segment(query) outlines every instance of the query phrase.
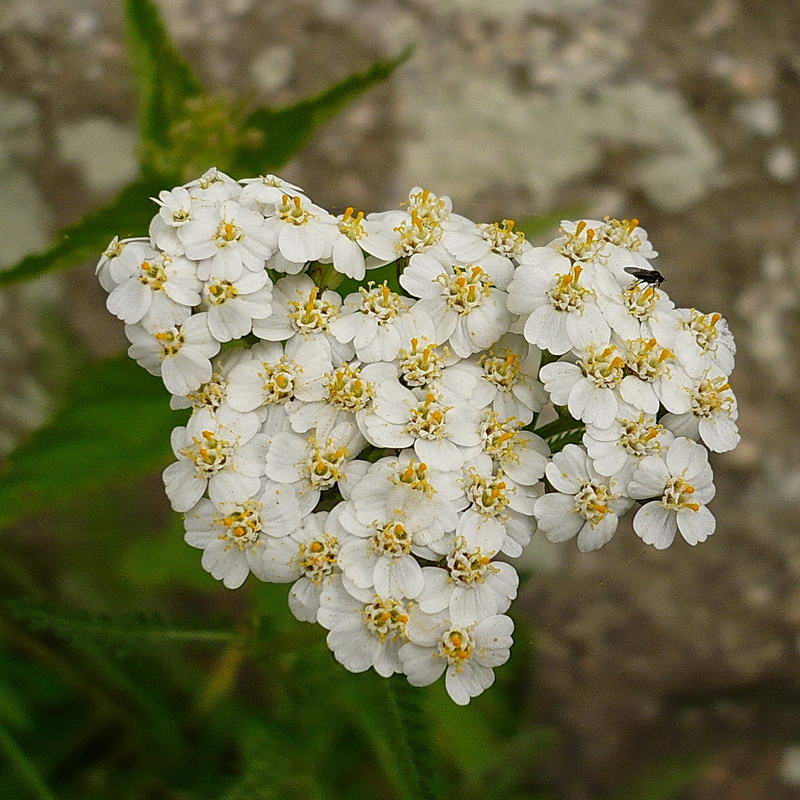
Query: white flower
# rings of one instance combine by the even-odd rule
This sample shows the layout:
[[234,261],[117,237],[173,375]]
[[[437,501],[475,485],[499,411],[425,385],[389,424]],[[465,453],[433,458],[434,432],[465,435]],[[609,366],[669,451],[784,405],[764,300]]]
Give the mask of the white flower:
[[227,200],[237,200],[242,191],[241,185],[231,177],[215,167],[211,167],[200,177],[183,185],[190,193],[193,199],[197,199],[207,203],[223,202]]
[[401,502],[388,504],[377,497],[375,516],[368,524],[361,524],[352,513],[342,513],[341,524],[357,537],[346,544],[339,553],[339,563],[347,578],[359,589],[373,588],[377,595],[412,599],[417,597],[423,589],[422,569],[412,553],[412,546],[430,535],[430,527],[434,519],[432,511],[428,506],[415,506],[412,495],[407,495]]
[[482,375],[482,369],[470,360],[462,360],[452,354],[448,347],[439,348],[426,337],[413,337],[399,350],[397,364],[401,380],[407,387],[433,390],[447,395],[455,393],[479,406],[472,399]]
[[375,399],[371,411],[360,418],[360,424],[366,438],[377,447],[405,448],[413,446],[419,459],[436,469],[449,470],[460,468],[466,456],[465,448],[476,447],[480,441],[478,427],[481,413],[459,395],[431,391],[417,390],[418,394],[403,386],[395,378],[375,382]]
[[514,418],[502,418],[490,408],[483,412],[479,426],[480,440],[480,450],[470,454],[471,459],[477,456],[481,451],[491,457],[495,465],[503,470],[507,480],[516,485],[525,486],[533,486],[543,477],[550,454],[549,446],[539,435],[522,429],[522,422]]
[[144,243],[130,241],[110,263],[110,276],[115,284],[107,299],[107,307],[110,312],[129,325],[139,323],[147,330],[152,332],[183,323],[191,314],[191,307],[200,304],[200,283],[196,275],[196,265],[182,257],[173,257],[157,252]]
[[301,434],[290,431],[280,431],[273,436],[266,455],[265,470],[267,476],[276,482],[293,484],[304,516],[314,510],[322,492],[338,484],[339,489],[343,496],[349,496],[347,481],[359,480],[364,471],[362,462],[353,461],[366,443],[354,424],[344,423],[337,426],[325,438],[314,433]]
[[655,258],[658,254],[649,241],[647,232],[639,224],[639,220],[635,218],[619,220],[606,216],[603,223],[596,223],[601,239],[608,244],[606,250],[620,248],[629,256],[634,255],[639,259],[644,261]]
[[358,358],[364,362],[391,361],[396,358],[403,342],[415,337],[434,337],[434,329],[430,318],[418,305],[390,290],[386,282],[377,286],[371,281],[367,287],[360,287],[358,291],[347,296],[338,316],[330,325],[330,331],[340,343],[352,342]]
[[481,369],[480,379],[470,397],[471,402],[481,409],[489,405],[502,417],[514,417],[527,424],[532,421],[534,412],[540,412],[547,398],[544,388],[537,378],[541,361],[541,351],[525,341],[523,337],[513,334],[506,334],[478,358]]
[[361,210],[355,215],[353,207],[349,207],[337,219],[333,235],[333,241],[330,259],[336,271],[360,281],[364,278],[366,270],[365,253],[378,263],[387,263],[394,260],[397,256],[394,243],[390,237],[382,233],[380,223],[364,219],[364,214]]
[[319,339],[327,345],[336,366],[353,357],[354,350],[351,344],[339,343],[330,332],[330,325],[340,314],[342,299],[336,292],[329,290],[321,291],[306,274],[280,278],[273,287],[272,313],[267,319],[255,321],[252,332],[259,338],[270,341],[287,341],[297,336],[307,339]]
[[264,342],[257,344],[248,351],[250,358],[232,370],[228,382],[228,397],[232,407],[242,412],[252,411],[264,406],[285,404],[292,400],[310,402],[321,400],[325,392],[323,381],[325,376],[331,368],[330,351],[320,340],[306,340],[295,337],[284,347],[278,342]]
[[715,495],[712,470],[708,462],[708,452],[703,446],[685,438],[676,438],[664,456],[650,456],[641,461],[628,486],[628,494],[638,499],[659,498],[643,505],[637,512],[633,523],[635,531],[645,543],[651,544],[657,549],[665,549],[673,543],[677,529],[690,546],[704,541],[715,531],[716,521],[706,505]]
[[589,552],[598,549],[611,540],[618,526],[618,516],[626,511],[632,504],[631,500],[621,495],[621,488],[614,478],[600,475],[593,467],[584,449],[574,444],[567,444],[560,453],[554,454],[546,470],[547,479],[557,491],[540,497],[536,502],[534,512],[540,528],[550,542],[562,542],[577,536],[577,547],[582,552]]
[[492,551],[483,551],[480,547],[469,548],[463,537],[457,536],[445,558],[446,569],[438,567],[425,567],[422,571],[424,579],[424,587],[417,601],[424,612],[435,613],[447,609],[453,622],[458,625],[469,625],[492,615],[505,612],[517,593],[519,579],[515,569],[508,563],[491,560],[496,553]]
[[193,508],[207,489],[212,502],[218,505],[223,502],[242,501],[253,497],[259,490],[263,473],[263,455],[264,443],[258,433],[260,422],[256,414],[234,418],[223,424],[210,410],[200,409],[193,414],[186,427],[180,426],[173,430],[171,440],[173,452],[178,460],[165,469],[163,475],[166,491],[174,510],[184,512]]
[[[322,208],[306,201],[299,195],[282,194],[280,201],[275,205],[275,215],[268,218],[267,225],[277,240],[277,248],[280,254],[287,262],[302,263],[329,258],[331,253],[333,238],[337,229],[335,225],[335,218]],[[274,268],[280,269],[280,264],[273,264]]]
[[610,329],[597,303],[598,287],[612,281],[599,265],[572,264],[565,256],[558,255],[548,248],[533,248],[522,255],[521,264],[508,287],[508,307],[511,312],[520,315],[525,339],[538,347],[560,356],[573,348],[583,348],[590,344],[603,345],[609,341]]
[[443,245],[457,260],[469,263],[477,263],[495,266],[497,269],[510,271],[513,266],[511,259],[519,259],[530,246],[521,230],[514,230],[516,224],[514,220],[505,219],[498,223],[487,223],[475,224],[445,231],[443,238]]
[[238,278],[232,279],[222,278],[212,274],[203,288],[203,300],[208,312],[208,325],[213,336],[220,342],[225,342],[242,337],[251,332],[253,320],[267,318],[271,313],[272,283],[266,271],[262,270],[257,272],[245,271]]
[[120,240],[116,235],[109,243],[101,255],[96,265],[95,272],[99,282],[104,290],[109,293],[117,287],[117,282],[112,279],[111,272],[111,267],[114,261],[122,254],[129,243],[136,242],[146,242],[146,238],[136,238]]
[[391,241],[394,251],[393,257],[376,260],[378,264],[399,258],[406,258],[418,253],[426,252],[437,257],[447,257],[447,252],[440,243],[447,227],[457,228],[462,226],[459,220],[452,220],[452,203],[449,197],[438,196],[429,190],[415,187],[410,190],[406,210],[375,213],[367,215],[366,223]]
[[735,342],[726,320],[718,313],[705,314],[695,309],[676,309],[674,313],[659,325],[653,326],[655,335],[673,348],[680,363],[689,375],[700,378],[707,369],[713,369],[722,374],[730,376],[734,367],[736,348]]
[[427,686],[434,682],[446,671],[446,688],[452,700],[459,705],[465,705],[494,683],[494,668],[508,661],[512,644],[513,622],[507,615],[493,615],[475,624],[464,626],[454,624],[446,611],[435,614],[425,614],[420,608],[412,607],[406,629],[409,642],[400,648],[400,659],[409,683],[415,686]]
[[165,225],[172,227],[180,227],[192,219],[192,194],[185,187],[177,187],[171,190],[162,190],[156,198],[150,198],[160,207],[158,215]]
[[661,403],[669,411],[680,414],[689,410],[690,402],[685,390],[688,379],[686,374],[676,361],[675,353],[667,347],[661,346],[655,338],[646,339],[640,338],[621,342],[621,346],[624,351],[626,374],[619,387],[620,396],[628,403],[650,414],[656,414]]
[[284,195],[299,196],[304,203],[310,202],[301,188],[274,175],[268,174],[254,179],[246,179],[242,181],[243,187],[239,200],[240,204],[256,209],[266,216],[270,216],[276,214],[276,207],[281,204]]
[[299,621],[316,622],[321,592],[332,576],[341,574],[339,555],[341,547],[355,538],[340,525],[338,517],[344,504],[340,502],[330,513],[326,511],[316,512],[305,516],[298,527],[288,536],[270,541],[264,551],[262,566],[266,580],[273,582],[293,582],[288,598],[290,609]]
[[642,458],[652,455],[660,455],[665,447],[673,440],[674,435],[661,424],[657,423],[655,415],[648,414],[622,402],[618,405],[617,416],[609,426],[603,427],[588,424],[582,440],[596,471],[605,476],[614,477],[621,487],[625,488]]
[[321,592],[318,622],[329,631],[326,641],[336,660],[351,672],[364,672],[372,666],[379,675],[386,677],[402,670],[398,655],[399,647],[407,641],[408,603],[401,598],[381,597],[368,590],[358,593],[358,597],[354,597],[344,588],[340,577],[336,576],[328,581]]
[[691,399],[691,410],[684,414],[667,413],[660,421],[676,435],[696,440],[700,438],[711,451],[718,452],[726,452],[735,448],[741,439],[736,422],[738,415],[737,403],[727,377],[712,369],[707,370],[704,377],[690,382],[685,388]]
[[263,565],[269,537],[285,537],[296,529],[300,522],[299,507],[291,489],[268,481],[255,497],[241,501],[214,503],[203,498],[185,517],[185,540],[189,545],[203,550],[202,565],[216,580],[222,580],[226,588],[233,589],[240,587],[250,572],[263,581],[269,579]]
[[499,339],[509,328],[511,319],[506,303],[506,289],[511,278],[513,269],[488,271],[489,267],[473,264],[462,266],[441,262],[426,254],[416,254],[411,257],[409,264],[400,277],[400,284],[413,296],[421,298],[418,306],[430,316],[435,328],[435,340],[437,344],[448,342],[457,356],[465,358],[486,348]]
[[415,530],[412,546],[427,545],[448,531],[453,531],[458,523],[457,511],[466,505],[462,490],[458,482],[460,473],[432,469],[425,463],[417,460],[415,450],[402,450],[398,456],[391,456],[380,459],[370,466],[368,472],[353,488],[347,513],[355,518],[355,522],[360,528],[349,526],[355,532],[369,526],[376,520],[391,516],[394,508],[406,508],[411,516],[419,515],[413,526]]
[[287,404],[286,408],[293,430],[303,432],[315,427],[319,436],[325,436],[336,426],[343,423],[355,423],[364,432],[365,421],[372,408],[376,393],[376,386],[394,378],[394,367],[389,364],[379,363],[362,366],[357,361],[349,363],[345,363],[325,375],[322,382],[323,392],[321,399],[309,402],[294,401]]
[[232,200],[215,205],[198,208],[190,222],[178,229],[178,235],[185,248],[187,257],[201,262],[198,266],[198,276],[206,281],[212,274],[221,279],[235,280],[246,270],[260,273],[265,267],[266,261],[275,250],[275,233],[269,228],[261,214]]
[[548,363],[540,369],[540,377],[553,404],[567,407],[572,417],[604,429],[611,425],[617,414],[620,385],[623,381],[625,360],[615,344],[597,347],[590,344],[587,348],[576,351],[577,362],[559,361]]
[[174,394],[185,395],[209,381],[212,375],[211,358],[219,352],[220,344],[212,336],[209,330],[206,313],[199,313],[188,318],[183,324],[152,333],[137,325],[125,325],[125,333],[131,344],[128,350],[128,355],[152,374],[161,376],[167,389]]
[[484,453],[464,465],[462,483],[466,499],[469,505],[460,517],[456,533],[463,537],[469,548],[479,547],[484,551],[500,551],[512,557],[521,555],[523,547],[527,545],[536,528],[536,523],[532,517],[536,500],[543,492],[542,484],[538,482],[531,486],[518,484],[505,475],[502,468],[495,468],[490,457]]
[[210,379],[195,390],[183,395],[173,395],[170,401],[170,408],[177,409],[192,408],[196,410],[204,408],[214,412],[218,420],[227,422],[233,417],[241,416],[242,412],[232,407],[228,402],[228,379],[231,372],[236,366],[248,362],[251,357],[251,351],[244,348],[235,348],[219,355],[212,361],[212,374]]
[[662,290],[639,281],[626,274],[627,281],[620,285],[615,285],[612,292],[608,286],[597,294],[597,303],[610,327],[622,339],[648,338],[653,335],[655,330],[662,330],[669,326],[674,314],[674,304]]

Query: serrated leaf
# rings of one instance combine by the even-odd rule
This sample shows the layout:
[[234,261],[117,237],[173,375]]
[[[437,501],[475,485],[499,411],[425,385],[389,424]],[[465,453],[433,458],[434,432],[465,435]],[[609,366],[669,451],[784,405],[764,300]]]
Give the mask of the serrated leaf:
[[331,118],[345,106],[370,88],[386,80],[398,66],[410,57],[413,48],[407,48],[395,59],[376,62],[368,71],[354,74],[313,97],[280,109],[259,108],[245,119],[244,127],[263,132],[262,140],[256,147],[244,143],[235,159],[236,169],[248,174],[259,174],[283,166],[308,140],[316,129]]
[[8,269],[0,270],[0,285],[33,278],[44,273],[64,269],[86,260],[96,261],[105,247],[115,235],[121,238],[146,235],[154,210],[148,198],[163,188],[163,181],[151,175],[136,180],[123,189],[109,204],[62,230],[56,237],[55,243],[43,251],[29,255]]
[[11,454],[0,478],[0,527],[57,504],[67,503],[80,504],[82,492],[108,487],[161,468],[171,459],[169,440],[171,429],[185,420],[185,414],[169,410],[168,395],[159,379],[147,373],[126,356],[90,365],[76,377],[63,405],[45,426],[36,431]]
[[125,15],[130,53],[134,67],[139,104],[139,122],[141,143],[147,148],[167,145],[170,127],[182,117],[186,100],[203,92],[202,86],[189,65],[174,45],[164,24],[157,6],[152,0],[125,0]]

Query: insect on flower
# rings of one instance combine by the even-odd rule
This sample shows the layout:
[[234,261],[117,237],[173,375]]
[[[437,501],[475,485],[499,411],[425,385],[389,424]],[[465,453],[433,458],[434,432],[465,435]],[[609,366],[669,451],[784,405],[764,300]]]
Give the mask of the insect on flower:
[[628,266],[623,268],[625,272],[631,275],[639,282],[659,287],[666,279],[660,272],[654,269],[645,269],[633,266]]

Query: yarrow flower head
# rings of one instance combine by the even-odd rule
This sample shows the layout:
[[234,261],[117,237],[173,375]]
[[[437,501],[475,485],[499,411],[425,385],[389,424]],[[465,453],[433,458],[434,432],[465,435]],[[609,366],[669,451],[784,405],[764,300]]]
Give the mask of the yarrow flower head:
[[722,314],[675,307],[651,261],[658,256],[637,218],[565,221],[549,244],[534,246],[511,218],[480,224],[455,213],[450,198],[415,186],[398,209],[372,213],[349,206],[336,216],[315,203],[303,189],[273,174],[238,181],[213,167],[194,181],[159,192],[147,236],[110,242],[95,268],[111,313],[124,322],[131,357],[165,383],[172,407],[191,414],[171,435],[174,460],[162,473],[167,499],[184,518],[186,543],[202,551],[201,566],[230,590],[248,580],[287,584],[288,609],[300,621],[322,625],[335,660],[352,672],[402,673],[413,686],[427,686],[441,677],[453,702],[465,704],[494,683],[494,669],[509,659],[519,575],[510,560],[521,556],[535,534],[555,543],[575,539],[580,552],[596,551],[612,540],[625,513],[634,508],[633,530],[645,543],[664,550],[679,536],[691,545],[707,540],[717,526],[708,505],[716,492],[707,453],[731,451],[739,442],[737,402],[731,385],[736,343]]

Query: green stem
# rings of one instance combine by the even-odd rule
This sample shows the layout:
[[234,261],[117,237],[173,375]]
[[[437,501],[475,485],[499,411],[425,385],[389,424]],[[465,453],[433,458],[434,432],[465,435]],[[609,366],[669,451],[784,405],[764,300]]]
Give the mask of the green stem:
[[387,690],[388,706],[399,734],[399,744],[411,773],[411,781],[416,790],[407,800],[437,800],[438,794],[434,787],[435,781],[435,774],[432,762],[433,744],[426,714],[414,693],[418,693],[422,690],[410,686],[400,675],[382,681]]
[[534,431],[538,435],[545,439],[558,435],[572,431],[576,431],[585,427],[584,422],[568,417],[561,417],[549,423]]
[[5,728],[0,725],[0,749],[30,795],[38,800],[56,800],[56,796],[50,791],[35,765],[28,757]]

